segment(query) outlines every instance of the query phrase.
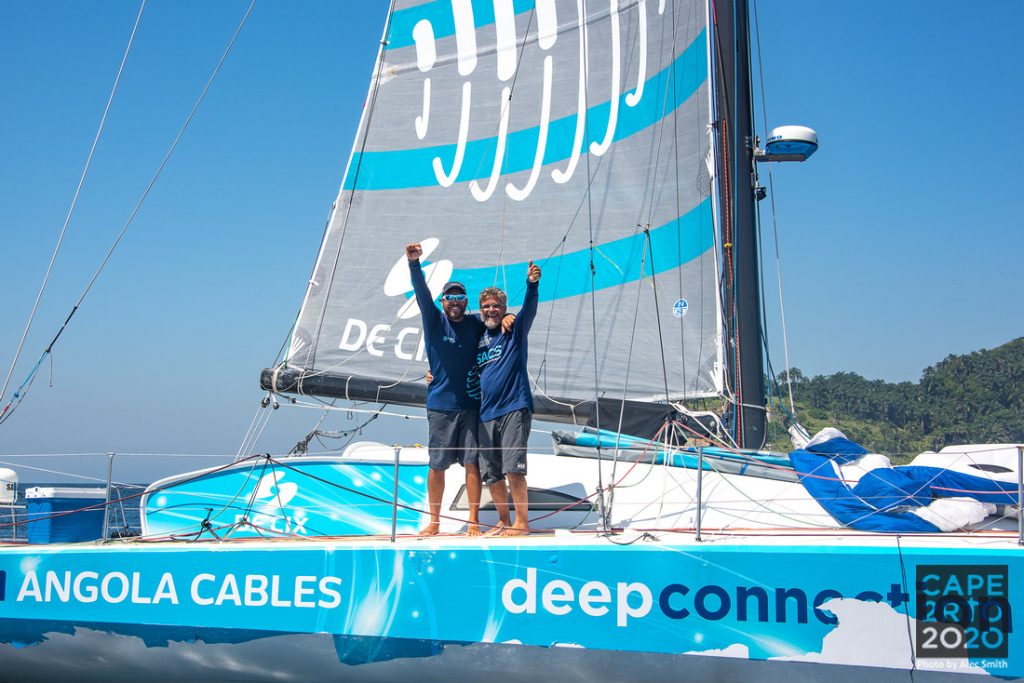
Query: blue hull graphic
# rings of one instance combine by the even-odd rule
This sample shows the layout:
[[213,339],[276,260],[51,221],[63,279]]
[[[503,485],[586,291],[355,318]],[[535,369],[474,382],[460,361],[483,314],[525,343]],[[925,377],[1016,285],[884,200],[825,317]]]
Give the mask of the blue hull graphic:
[[[1024,675],[1020,638],[1013,638],[1013,614],[1024,608],[1017,587],[1024,571],[1023,553],[1008,541],[992,541],[982,550],[953,549],[945,539],[919,541],[852,535],[782,545],[778,540],[698,543],[670,533],[659,542],[638,541],[626,549],[601,538],[453,539],[287,543],[263,542],[9,547],[0,549],[5,598],[0,604],[0,668],[10,680],[60,641],[107,640],[134,651],[132,662],[166,657],[168,651],[196,651],[197,660],[251,650],[267,639],[331,645],[335,653],[317,666],[338,680],[359,680],[350,669],[408,671],[410,659],[445,671],[454,647],[488,653],[476,666],[485,671],[495,664],[488,657],[524,658],[509,670],[538,661],[531,652],[540,651],[556,660],[598,660],[610,653],[651,665],[651,680],[659,680],[657,661],[718,662],[724,672],[750,666],[794,677],[834,665],[851,674],[864,667],[906,674],[906,670],[991,674],[1012,679]],[[991,606],[981,620],[968,618],[955,628],[934,615],[971,602]],[[282,680],[288,680],[290,654],[279,652]],[[959,651],[945,650],[960,634]],[[53,655],[52,666],[73,666]]]
[[[392,462],[347,462],[335,457],[309,457],[285,462],[258,459],[238,463],[226,468],[194,473],[156,483],[142,501],[144,532],[147,537],[174,539],[217,538],[287,538],[300,539],[312,537],[390,534],[394,514],[397,534],[415,534],[423,525],[420,511],[426,509],[426,464],[402,463],[397,469]],[[398,476],[398,509],[393,507],[395,472]],[[204,521],[210,523],[206,531],[202,531]]]

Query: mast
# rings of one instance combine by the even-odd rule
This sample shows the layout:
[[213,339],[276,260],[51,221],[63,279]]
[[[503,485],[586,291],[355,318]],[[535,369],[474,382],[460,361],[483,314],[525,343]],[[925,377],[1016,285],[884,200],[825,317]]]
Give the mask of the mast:
[[748,0],[713,0],[714,35],[717,119],[716,124],[717,143],[720,151],[718,162],[723,252],[728,381],[735,399],[736,439],[739,447],[760,448],[766,439],[766,425],[757,245],[755,218],[755,193],[754,148],[751,97]]

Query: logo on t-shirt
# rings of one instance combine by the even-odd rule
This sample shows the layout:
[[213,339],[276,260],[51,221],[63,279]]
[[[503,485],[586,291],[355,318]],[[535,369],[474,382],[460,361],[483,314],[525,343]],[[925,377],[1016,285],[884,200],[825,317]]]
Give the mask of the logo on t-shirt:
[[499,343],[494,346],[489,348],[485,348],[479,351],[477,355],[477,365],[482,366],[499,359],[502,355],[503,351],[502,344]]

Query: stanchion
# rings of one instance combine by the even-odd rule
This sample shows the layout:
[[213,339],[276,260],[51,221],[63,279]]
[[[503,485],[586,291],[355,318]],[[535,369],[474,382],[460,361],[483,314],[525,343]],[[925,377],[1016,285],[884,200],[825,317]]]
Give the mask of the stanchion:
[[1024,546],[1024,446],[1018,445],[1017,448],[1018,496],[1018,545]]
[[697,506],[696,513],[696,526],[695,541],[701,542],[702,508],[702,488],[703,466],[703,446],[698,446],[698,457],[696,497]]
[[398,500],[399,480],[399,461],[401,446],[395,446],[394,451],[394,471],[393,504],[391,534],[391,542],[394,543],[396,541]]
[[114,456],[114,452],[107,452],[108,462],[108,468],[106,482],[106,489],[103,522],[101,541],[105,543],[108,539],[109,521],[112,481],[112,468]]

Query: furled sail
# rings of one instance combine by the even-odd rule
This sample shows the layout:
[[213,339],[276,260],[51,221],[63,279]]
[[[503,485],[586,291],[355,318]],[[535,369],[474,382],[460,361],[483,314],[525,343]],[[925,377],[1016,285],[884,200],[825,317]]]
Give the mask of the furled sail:
[[472,309],[481,288],[498,285],[507,291],[512,312],[523,299],[528,261],[543,267],[539,311],[529,338],[530,370],[539,416],[577,415],[575,407],[637,402],[721,394],[720,317],[712,198],[708,28],[705,3],[698,0],[400,0],[394,3],[355,144],[284,363],[263,373],[263,387],[279,391],[414,404],[424,402],[426,357],[403,246],[421,241],[428,284],[436,295],[448,279],[466,283]]

